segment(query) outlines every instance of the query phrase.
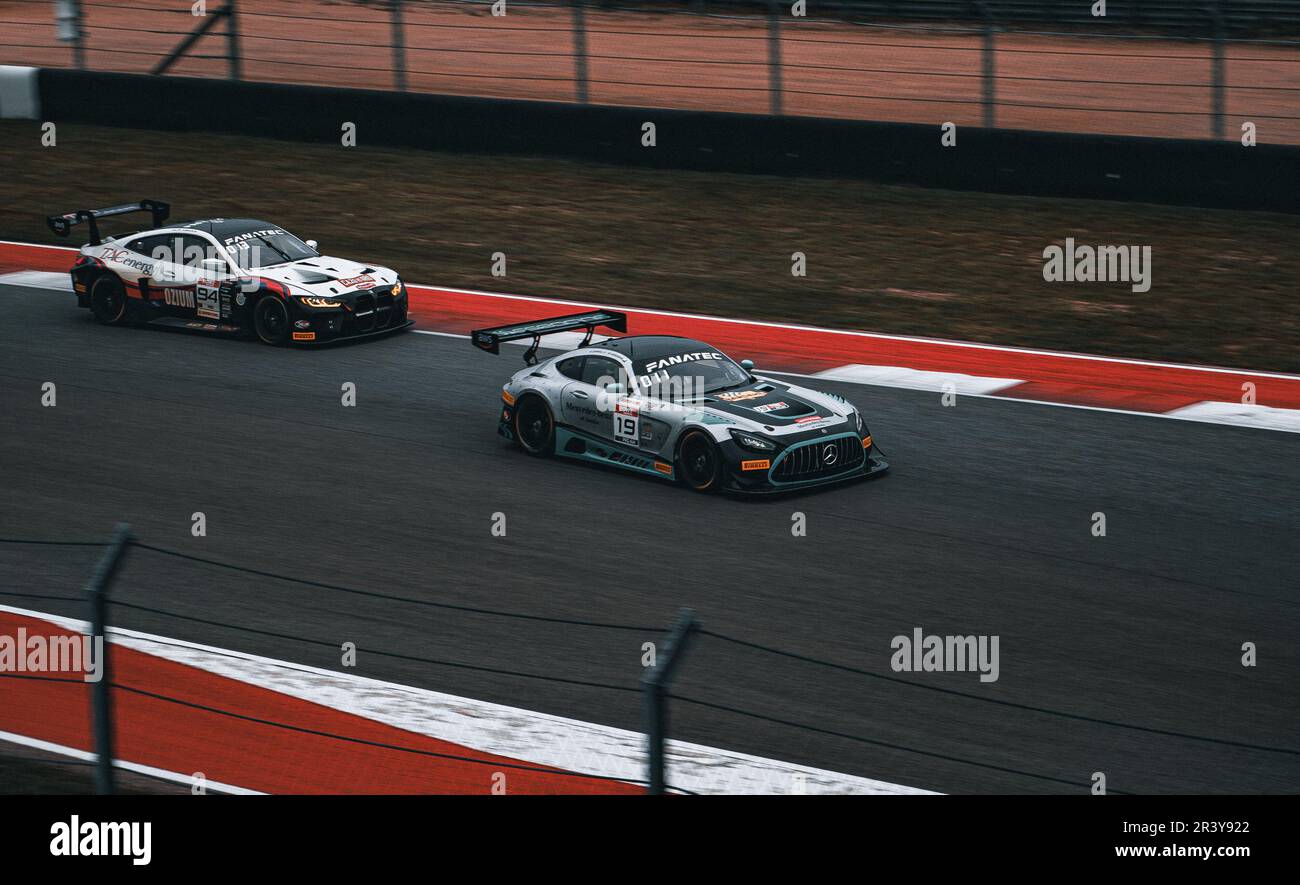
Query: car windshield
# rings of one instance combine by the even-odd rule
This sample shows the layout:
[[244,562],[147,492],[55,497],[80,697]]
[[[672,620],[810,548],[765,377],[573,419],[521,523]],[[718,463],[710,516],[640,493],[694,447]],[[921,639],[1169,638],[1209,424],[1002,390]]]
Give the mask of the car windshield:
[[673,400],[685,399],[749,383],[751,379],[749,373],[724,355],[714,350],[701,352],[677,354],[644,361],[638,364],[638,378],[648,394],[657,398]]
[[238,265],[246,269],[266,267],[310,258],[319,257],[319,253],[291,234],[281,229],[264,229],[227,238],[225,243]]

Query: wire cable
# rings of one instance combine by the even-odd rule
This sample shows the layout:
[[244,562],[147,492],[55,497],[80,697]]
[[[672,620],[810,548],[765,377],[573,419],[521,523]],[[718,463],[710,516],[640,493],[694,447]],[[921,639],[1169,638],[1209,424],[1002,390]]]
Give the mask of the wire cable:
[[934,692],[1015,709],[1101,725],[1177,738],[1267,752],[1300,755],[1300,749],[1256,744],[1128,723],[974,694],[955,689],[929,685],[776,648],[744,640],[706,628],[700,628],[697,632],[701,635],[771,654],[852,674]]

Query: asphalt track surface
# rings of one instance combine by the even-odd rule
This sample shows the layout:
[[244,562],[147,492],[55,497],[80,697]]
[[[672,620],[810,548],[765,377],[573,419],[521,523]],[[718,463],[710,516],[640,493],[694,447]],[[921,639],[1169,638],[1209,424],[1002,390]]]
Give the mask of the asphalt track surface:
[[[421,600],[650,627],[666,625],[686,605],[713,631],[944,690],[1228,741],[1291,749],[1271,752],[1072,719],[812,665],[703,636],[689,650],[675,693],[767,716],[767,720],[676,701],[672,734],[690,741],[949,792],[1084,792],[1099,770],[1113,792],[1296,792],[1300,787],[1297,729],[1300,435],[970,397],[949,408],[928,392],[821,383],[862,407],[894,470],[884,479],[797,497],[757,501],[698,496],[664,482],[571,462],[531,460],[494,434],[500,381],[519,364],[516,347],[492,358],[458,338],[413,334],[333,349],[294,351],[161,330],[101,328],[68,297],[5,294],[0,340],[0,481],[5,491],[0,536],[98,540],[127,520],[145,542],[215,560]],[[339,645],[357,642],[360,674],[627,728],[638,728],[641,645],[657,634],[494,617],[297,585],[134,549],[114,591],[117,600],[171,614],[114,606],[117,625],[323,667],[339,667]],[[890,639],[918,627],[935,634],[998,634],[1001,678],[986,685],[973,673],[893,674]],[[98,551],[0,543],[0,591],[79,597]],[[2,595],[0,602],[84,617],[84,603]],[[614,685],[604,689],[412,660],[420,658]],[[1241,666],[1242,643],[1257,644],[1259,667]],[[57,407],[40,406],[44,381],[57,383]],[[190,536],[193,512],[207,514],[207,537]],[[340,385],[357,384],[357,406],[342,407]],[[791,536],[793,512],[806,514],[807,537]],[[1107,537],[1091,535],[1093,512],[1106,513]],[[495,512],[506,514],[506,537],[490,533]]]

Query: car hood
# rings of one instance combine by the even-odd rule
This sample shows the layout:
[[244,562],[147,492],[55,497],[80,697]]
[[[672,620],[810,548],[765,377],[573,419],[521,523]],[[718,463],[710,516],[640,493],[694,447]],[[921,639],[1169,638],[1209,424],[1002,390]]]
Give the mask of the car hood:
[[816,391],[764,378],[755,378],[755,383],[705,395],[689,405],[707,415],[726,419],[727,423],[746,429],[771,435],[797,433],[838,424],[853,413],[853,407],[846,402]]
[[390,269],[328,256],[320,256],[290,263],[257,269],[255,275],[289,285],[296,292],[326,297],[360,292],[383,287],[391,287],[397,280],[397,274]]

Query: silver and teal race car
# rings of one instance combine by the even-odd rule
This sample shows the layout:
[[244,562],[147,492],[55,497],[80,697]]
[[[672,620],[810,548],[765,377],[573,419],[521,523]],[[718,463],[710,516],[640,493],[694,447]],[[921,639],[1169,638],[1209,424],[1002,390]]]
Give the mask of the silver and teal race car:
[[[527,365],[504,384],[498,432],[534,456],[556,455],[601,463],[681,483],[697,491],[780,492],[878,475],[888,470],[859,411],[843,398],[753,374],[750,360],[736,362],[714,347],[694,339],[661,335],[639,335],[592,341],[594,330],[602,326],[626,332],[626,315],[605,309],[475,331],[470,338],[475,347],[498,354],[500,343],[532,339],[524,357]],[[585,329],[586,334],[578,348],[538,362],[537,353],[543,335]]]

